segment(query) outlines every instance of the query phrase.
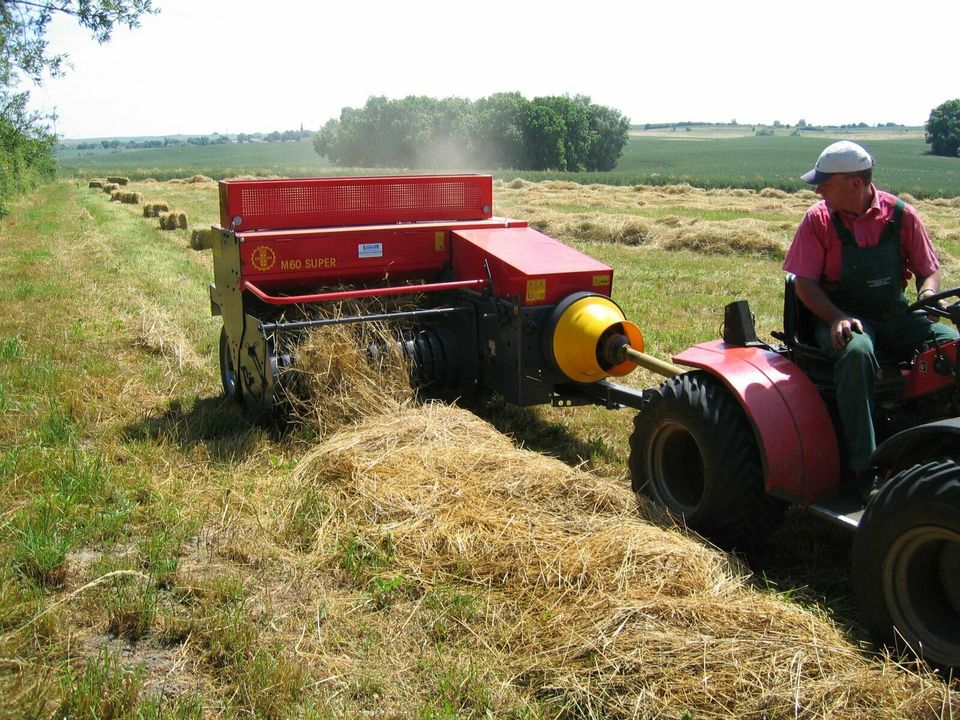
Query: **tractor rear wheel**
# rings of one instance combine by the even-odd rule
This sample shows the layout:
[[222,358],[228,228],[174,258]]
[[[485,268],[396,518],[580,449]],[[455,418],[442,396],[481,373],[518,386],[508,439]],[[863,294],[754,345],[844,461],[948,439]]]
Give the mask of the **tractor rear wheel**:
[[940,668],[960,669],[960,459],[945,457],[915,465],[894,475],[869,502],[860,523],[852,551],[852,583],[866,626],[877,641],[906,650]]
[[234,402],[238,403],[242,402],[242,395],[238,378],[234,364],[229,352],[229,348],[225,326],[221,331],[219,345],[219,359],[221,379],[225,397]]
[[667,510],[674,519],[726,548],[737,548],[749,553],[762,548],[767,536],[780,522],[784,505],[765,494],[761,461],[755,435],[741,407],[719,380],[704,372],[691,372],[667,380],[647,395],[644,406],[636,416],[630,442],[631,450],[629,462],[634,490],[643,493]]

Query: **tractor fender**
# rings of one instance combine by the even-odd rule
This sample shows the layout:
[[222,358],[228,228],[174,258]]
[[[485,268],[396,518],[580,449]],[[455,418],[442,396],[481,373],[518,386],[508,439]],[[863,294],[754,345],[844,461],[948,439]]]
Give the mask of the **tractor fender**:
[[839,481],[839,453],[836,434],[832,419],[817,389],[801,369],[785,357],[765,347],[732,345],[716,340],[694,346],[673,357],[675,363],[704,370],[721,380],[739,402],[753,428],[763,464],[766,492],[791,502],[809,504],[836,495]]
[[927,423],[904,430],[892,436],[879,445],[871,457],[871,462],[878,467],[886,469],[903,469],[922,460],[944,454],[955,455],[960,444],[960,417],[944,419]]

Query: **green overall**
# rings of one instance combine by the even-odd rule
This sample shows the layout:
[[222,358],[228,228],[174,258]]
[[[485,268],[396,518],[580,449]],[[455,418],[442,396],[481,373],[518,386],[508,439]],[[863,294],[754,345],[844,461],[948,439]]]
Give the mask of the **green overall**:
[[854,472],[868,469],[870,456],[876,447],[873,413],[874,383],[879,366],[874,347],[901,359],[909,359],[925,342],[934,338],[940,343],[955,338],[958,334],[949,327],[906,312],[908,302],[903,291],[903,273],[900,246],[900,225],[904,204],[902,200],[897,200],[893,218],[887,222],[877,245],[870,247],[859,247],[836,213],[831,216],[842,245],[841,279],[838,288],[829,298],[836,306],[862,323],[864,333],[856,333],[842,350],[833,348],[829,326],[822,322],[817,324],[816,337],[820,348],[833,360],[837,402],[848,464]]

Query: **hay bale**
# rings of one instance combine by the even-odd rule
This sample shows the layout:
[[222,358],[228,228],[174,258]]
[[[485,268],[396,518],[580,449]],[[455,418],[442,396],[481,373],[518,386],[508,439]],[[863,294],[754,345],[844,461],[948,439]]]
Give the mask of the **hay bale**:
[[188,229],[188,219],[186,213],[181,212],[176,214],[176,220],[177,226],[181,229]]
[[120,201],[123,194],[122,191],[116,190],[111,192],[111,201],[116,202]]
[[129,178],[124,177],[120,176],[108,176],[106,181],[122,186],[126,186],[129,182]]
[[160,212],[158,216],[159,220],[159,225],[162,230],[177,230],[177,213]]
[[112,183],[106,183],[102,185],[101,190],[105,193],[110,194],[115,191],[119,190],[119,185]]
[[211,183],[215,181],[211,178],[202,174],[198,174],[184,180],[187,183]]
[[161,212],[169,211],[169,207],[167,203],[163,202],[152,202],[144,205],[144,217],[158,217]]
[[104,181],[100,179],[91,179],[88,186],[90,188],[98,188],[98,189],[103,187]]
[[209,229],[194,229],[191,234],[190,241],[191,248],[198,250],[212,249],[215,236],[215,230]]
[[121,194],[121,202],[127,204],[140,204],[142,201],[142,194],[135,192],[126,192]]

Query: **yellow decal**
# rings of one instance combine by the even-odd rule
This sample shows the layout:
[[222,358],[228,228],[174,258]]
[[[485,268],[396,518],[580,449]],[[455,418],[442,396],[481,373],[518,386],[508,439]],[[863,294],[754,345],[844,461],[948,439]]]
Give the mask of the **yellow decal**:
[[317,258],[305,258],[307,259],[296,258],[280,261],[280,268],[284,271],[294,271],[316,269],[330,269],[336,267],[336,257],[319,257]]
[[526,301],[529,302],[545,300],[546,296],[546,279],[534,279],[527,281],[526,297]]
[[316,258],[309,258],[305,260],[305,268],[310,269],[328,269],[336,267],[336,257],[318,257]]
[[435,234],[435,251],[439,252],[443,252],[445,249],[445,231],[436,231]]
[[592,287],[606,287],[610,285],[610,275],[594,275],[592,278]]
[[251,253],[251,261],[255,269],[262,272],[269,270],[273,267],[276,261],[276,255],[272,248],[264,245],[260,245],[253,249]]

